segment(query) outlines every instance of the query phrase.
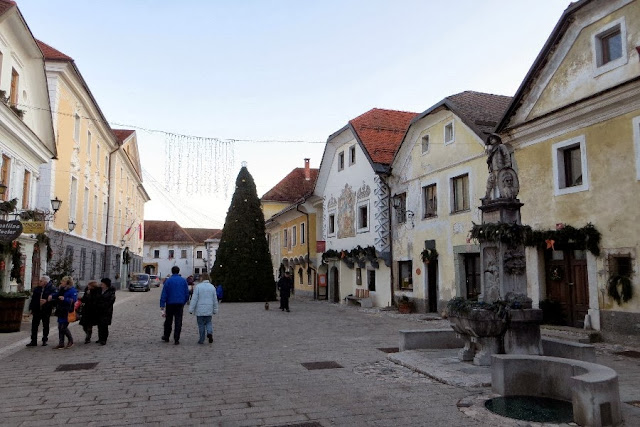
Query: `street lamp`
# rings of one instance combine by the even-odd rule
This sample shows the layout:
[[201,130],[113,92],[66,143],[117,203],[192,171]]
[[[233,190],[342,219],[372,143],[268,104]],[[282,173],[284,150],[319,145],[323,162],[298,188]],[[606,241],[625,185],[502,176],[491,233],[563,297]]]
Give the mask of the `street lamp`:
[[71,219],[68,223],[68,226],[69,232],[73,232],[76,226],[76,223],[72,220]]
[[57,195],[54,200],[53,198],[51,201],[51,203],[52,209],[54,213],[54,214],[60,209],[62,202],[62,201],[57,198]]

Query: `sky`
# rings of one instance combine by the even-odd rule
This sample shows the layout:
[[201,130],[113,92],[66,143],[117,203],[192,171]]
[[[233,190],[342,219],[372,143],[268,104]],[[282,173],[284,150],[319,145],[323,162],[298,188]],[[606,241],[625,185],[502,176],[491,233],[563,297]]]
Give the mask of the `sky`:
[[[184,227],[222,228],[238,172],[245,161],[260,197],[308,157],[312,168],[319,168],[327,137],[373,107],[421,113],[445,97],[467,90],[513,96],[569,2],[565,0],[356,0],[186,0],[178,1],[152,0],[16,0],[33,36],[73,58],[111,127],[136,130],[145,187],[152,200],[145,205],[145,220],[174,220]],[[168,178],[176,168],[190,181],[190,191]],[[208,143],[224,147],[225,157],[205,153]],[[220,180],[220,185],[201,184],[202,180]],[[195,136],[207,139],[186,147]],[[190,136],[175,139],[174,134]]]

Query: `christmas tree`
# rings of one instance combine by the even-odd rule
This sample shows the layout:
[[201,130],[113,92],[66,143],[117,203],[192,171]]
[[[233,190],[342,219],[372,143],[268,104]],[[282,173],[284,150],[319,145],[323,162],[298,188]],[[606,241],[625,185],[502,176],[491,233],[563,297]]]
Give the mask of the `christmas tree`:
[[272,264],[265,232],[265,223],[254,181],[246,166],[242,166],[236,181],[236,188],[226,218],[215,260],[211,275],[211,283],[217,285],[222,283],[224,291],[224,301],[262,301],[275,300],[275,284],[272,271]]

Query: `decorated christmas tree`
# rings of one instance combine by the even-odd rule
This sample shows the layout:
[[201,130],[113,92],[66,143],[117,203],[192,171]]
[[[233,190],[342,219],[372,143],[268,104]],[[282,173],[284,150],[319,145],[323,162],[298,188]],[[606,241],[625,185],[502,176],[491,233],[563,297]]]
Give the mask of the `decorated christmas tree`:
[[272,270],[272,264],[265,232],[265,223],[254,181],[246,166],[242,166],[236,181],[236,188],[227,215],[211,276],[211,282],[216,285],[222,284],[224,291],[224,302],[257,301],[262,302],[275,299],[275,285]]

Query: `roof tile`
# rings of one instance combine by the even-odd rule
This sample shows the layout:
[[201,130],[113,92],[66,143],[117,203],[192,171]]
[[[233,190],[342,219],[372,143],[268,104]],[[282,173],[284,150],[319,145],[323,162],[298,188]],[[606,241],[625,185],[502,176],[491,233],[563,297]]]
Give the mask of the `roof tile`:
[[39,40],[36,41],[44,56],[45,60],[62,61],[72,61],[74,59],[54,48]]
[[192,237],[178,224],[174,221],[165,221],[145,220],[144,222],[145,242],[178,242],[191,244],[195,243]]
[[314,189],[316,180],[318,175],[318,169],[314,168],[310,168],[310,180],[305,180],[305,168],[296,168],[291,172],[275,186],[264,194],[261,198],[261,201],[293,202],[312,193]]

